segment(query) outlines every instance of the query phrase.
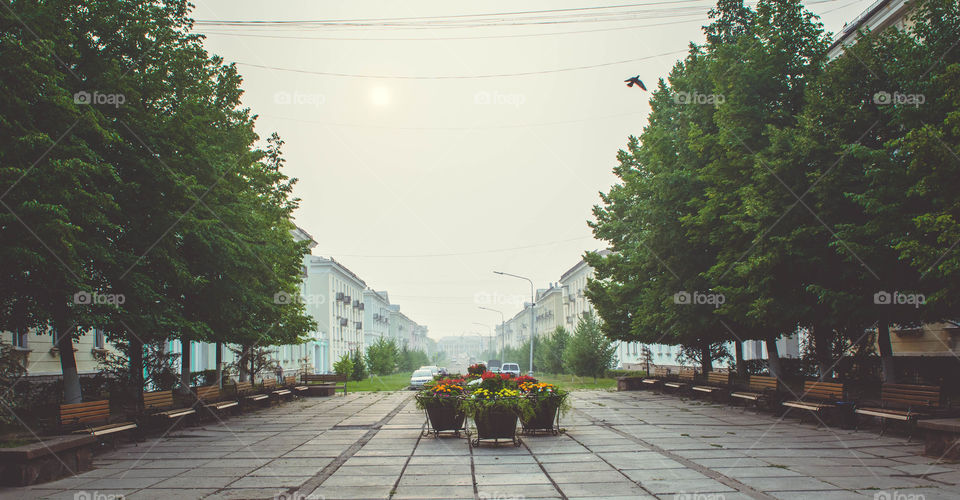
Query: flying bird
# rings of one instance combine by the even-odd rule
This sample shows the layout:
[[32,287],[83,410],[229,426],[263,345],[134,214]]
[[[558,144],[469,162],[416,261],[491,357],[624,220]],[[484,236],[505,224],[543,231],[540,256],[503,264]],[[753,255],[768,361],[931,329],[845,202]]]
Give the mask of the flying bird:
[[648,90],[640,79],[638,74],[637,76],[624,80],[628,87],[632,87],[636,85],[643,90]]

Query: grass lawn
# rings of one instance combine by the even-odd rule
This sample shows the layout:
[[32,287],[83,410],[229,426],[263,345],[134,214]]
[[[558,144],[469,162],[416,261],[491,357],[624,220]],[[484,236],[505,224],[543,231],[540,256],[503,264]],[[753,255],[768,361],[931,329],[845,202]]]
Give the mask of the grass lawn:
[[375,391],[393,391],[406,389],[409,385],[411,373],[398,373],[385,376],[372,376],[360,382],[352,381],[347,381],[347,392]]
[[593,377],[580,377],[573,375],[564,375],[556,374],[550,375],[542,374],[535,377],[542,382],[554,384],[566,390],[595,389],[616,389],[616,380],[612,378],[597,378],[595,383]]

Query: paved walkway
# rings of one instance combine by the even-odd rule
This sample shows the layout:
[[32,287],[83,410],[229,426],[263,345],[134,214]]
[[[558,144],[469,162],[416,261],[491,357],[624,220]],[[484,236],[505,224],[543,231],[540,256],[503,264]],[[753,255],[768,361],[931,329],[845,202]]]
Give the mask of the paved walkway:
[[463,498],[467,499],[600,498],[664,498],[674,500],[796,499],[927,500],[960,498],[960,464],[939,464],[919,455],[921,445],[896,437],[880,437],[873,433],[826,429],[729,407],[640,392],[575,392],[574,411],[563,420],[566,435],[526,437],[520,449],[512,446],[469,448],[466,439],[419,437],[424,415],[413,407],[411,393],[354,393],[344,397],[308,399],[181,431],[97,456],[95,470],[70,478],[29,488],[0,489],[1,498],[64,498],[78,500],[145,499],[218,498],[326,498]]

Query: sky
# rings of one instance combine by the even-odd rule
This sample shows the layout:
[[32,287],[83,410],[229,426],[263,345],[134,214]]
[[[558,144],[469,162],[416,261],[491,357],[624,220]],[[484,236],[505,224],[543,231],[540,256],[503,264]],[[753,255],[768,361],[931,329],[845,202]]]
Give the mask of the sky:
[[[385,290],[407,316],[428,328],[431,338],[474,333],[488,336],[501,317],[477,306],[499,309],[509,320],[531,296],[529,282],[493,274],[495,270],[525,276],[543,289],[577,263],[585,251],[605,248],[586,225],[599,198],[615,181],[616,155],[631,135],[640,135],[647,121],[649,93],[622,82],[636,74],[651,90],[684,55],[690,42],[701,43],[711,1],[683,0],[610,3],[582,0],[454,2],[345,0],[270,2],[247,0],[197,0],[193,16],[210,52],[237,64],[245,82],[243,103],[259,116],[256,129],[263,139],[276,131],[285,141],[286,174],[299,179],[294,194],[302,200],[294,221],[318,241],[312,255],[335,258],[377,290]],[[873,0],[813,0],[804,2],[833,34],[871,5]]]

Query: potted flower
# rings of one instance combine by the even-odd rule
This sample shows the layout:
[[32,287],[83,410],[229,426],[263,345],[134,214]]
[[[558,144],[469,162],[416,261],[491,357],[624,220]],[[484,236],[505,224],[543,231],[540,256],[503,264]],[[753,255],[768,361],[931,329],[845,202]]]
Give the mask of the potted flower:
[[460,431],[464,429],[464,414],[460,407],[460,400],[464,392],[464,379],[443,379],[429,385],[418,393],[415,399],[418,408],[424,410],[430,426],[424,431],[424,435],[431,432],[437,437],[440,432],[453,431],[458,438]]
[[493,440],[497,442],[503,439],[510,439],[516,447],[521,443],[516,436],[517,419],[522,415],[528,416],[532,415],[532,406],[530,401],[522,397],[513,380],[505,374],[496,374],[489,372],[484,372],[479,386],[461,400],[461,410],[473,420],[477,431],[477,437],[470,443],[475,446],[479,444],[481,440]]
[[556,434],[559,430],[559,414],[565,414],[570,408],[569,397],[568,393],[552,384],[534,381],[525,381],[519,384],[519,390],[530,404],[531,410],[528,414],[521,415],[521,422],[525,433],[532,433],[539,430],[546,431]]

